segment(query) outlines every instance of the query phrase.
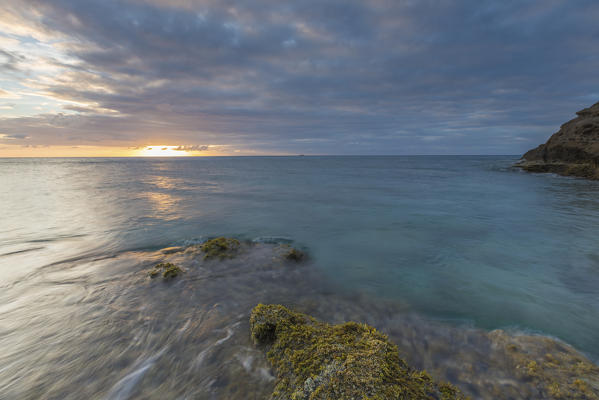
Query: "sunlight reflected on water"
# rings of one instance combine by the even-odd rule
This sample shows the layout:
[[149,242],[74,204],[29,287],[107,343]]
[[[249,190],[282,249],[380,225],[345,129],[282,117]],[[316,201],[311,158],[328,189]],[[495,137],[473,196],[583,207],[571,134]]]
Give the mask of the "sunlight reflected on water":
[[[445,330],[399,321],[386,327],[399,340],[416,331],[426,340],[442,331],[437,342],[452,347],[465,336],[483,344],[456,353],[486,356],[486,333],[462,327],[505,328],[557,336],[597,360],[599,317],[599,256],[596,239],[599,232],[599,183],[547,175],[530,175],[509,167],[516,159],[508,157],[156,157],[121,159],[0,159],[0,181],[11,190],[0,191],[0,207],[4,212],[0,226],[0,349],[0,393],[14,393],[13,398],[61,398],[76,386],[78,398],[99,393],[140,395],[168,381],[163,375],[175,365],[180,397],[196,398],[210,389],[226,399],[224,375],[238,381],[240,372],[259,383],[262,354],[248,343],[247,320],[249,309],[259,301],[332,305],[327,293],[352,295],[333,309],[315,315],[337,321],[352,317],[384,329],[387,308],[372,317],[373,307],[387,301],[424,316],[451,322]],[[272,255],[259,246],[231,265],[207,265],[201,257],[186,259],[191,253],[178,253],[185,275],[171,286],[149,281],[145,270],[164,257],[159,248],[197,244],[208,237],[224,235],[259,243],[290,243],[309,252],[311,267],[298,269],[271,267]],[[428,352],[407,354],[417,366],[427,367]],[[227,362],[249,356],[254,363]],[[428,344],[424,342],[403,346],[411,350]],[[173,390],[168,384],[158,390]]]

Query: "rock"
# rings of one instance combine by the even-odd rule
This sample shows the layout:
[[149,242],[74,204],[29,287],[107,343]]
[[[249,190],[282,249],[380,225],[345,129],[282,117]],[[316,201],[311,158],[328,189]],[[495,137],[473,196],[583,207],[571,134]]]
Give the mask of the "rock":
[[577,112],[578,117],[562,125],[559,131],[551,136],[547,142],[529,151],[523,155],[523,160],[515,166],[530,172],[551,172],[563,175],[575,176],[590,179],[599,179],[599,102],[590,107]]
[[290,261],[300,262],[305,258],[305,254],[301,251],[294,248],[293,247],[284,254],[284,258]]
[[184,271],[181,268],[174,264],[170,263],[160,263],[155,266],[149,273],[149,275],[152,279],[155,278],[162,273],[162,275],[165,280],[169,280],[176,277]]
[[240,242],[236,239],[221,237],[213,239],[204,242],[201,246],[201,250],[205,253],[204,258],[207,259],[212,259],[216,258],[220,259],[233,258],[237,255],[239,251],[241,246]]
[[599,400],[599,367],[569,346],[554,339],[547,337],[527,335],[509,335],[500,329],[488,333],[494,348],[506,348],[505,360],[509,366],[517,375],[531,386],[536,387],[539,397],[548,399]]
[[260,305],[253,308],[250,319],[251,336],[255,343],[269,348],[267,356],[278,377],[270,400],[379,399],[463,399],[464,397],[458,389],[447,383],[436,383],[426,372],[412,369],[399,357],[397,346],[390,342],[387,337],[368,325],[351,322],[335,325],[320,322],[307,315],[292,311],[280,305]]

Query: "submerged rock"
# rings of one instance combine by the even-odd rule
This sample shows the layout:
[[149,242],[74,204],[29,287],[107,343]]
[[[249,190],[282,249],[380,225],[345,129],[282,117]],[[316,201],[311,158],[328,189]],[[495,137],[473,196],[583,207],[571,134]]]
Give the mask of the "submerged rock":
[[530,385],[535,387],[540,398],[553,399],[578,399],[599,400],[599,368],[571,347],[548,337],[524,335],[509,335],[501,330],[495,330],[488,334],[494,346],[507,349],[505,355],[507,363],[515,373],[518,376]]
[[599,179],[599,102],[592,106],[577,112],[578,117],[562,125],[559,131],[552,135],[547,142],[529,151],[523,155],[523,160],[515,166],[530,172],[551,172],[563,175],[568,175],[592,179]]
[[216,258],[220,259],[233,258],[237,255],[240,249],[241,243],[237,239],[221,237],[217,237],[219,238],[212,239],[205,242],[201,245],[201,250],[205,253],[204,258],[207,259],[212,259]]
[[169,280],[176,277],[183,272],[181,268],[175,264],[169,263],[160,263],[155,266],[149,273],[150,278],[155,278],[161,274],[165,280]]
[[294,248],[290,248],[289,250],[284,253],[284,258],[287,260],[291,261],[300,262],[304,260],[305,256],[305,254],[301,251]]
[[397,346],[391,343],[387,337],[368,325],[351,322],[335,325],[320,322],[307,315],[292,311],[280,305],[266,305],[260,304],[252,310],[250,321],[251,336],[255,343],[269,347],[267,357],[278,375],[271,400],[362,399],[460,399],[465,398],[458,389],[448,383],[437,383],[424,371],[412,370],[399,356]]

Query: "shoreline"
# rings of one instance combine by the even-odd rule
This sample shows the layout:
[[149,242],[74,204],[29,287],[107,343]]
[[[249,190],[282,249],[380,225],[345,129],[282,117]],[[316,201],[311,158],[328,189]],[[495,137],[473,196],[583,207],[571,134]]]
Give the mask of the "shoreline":
[[512,165],[515,167],[531,173],[554,173],[563,176],[568,176],[592,180],[599,180],[599,167],[595,164],[591,162],[582,162],[578,163],[557,161],[553,162],[547,162],[535,160],[530,161],[522,160]]
[[[320,289],[312,293],[304,293],[300,290],[287,295],[288,300],[279,303],[332,324],[342,324],[352,321],[373,326],[388,336],[390,341],[398,346],[400,357],[406,360],[410,367],[428,371],[434,379],[451,383],[473,398],[558,398],[562,397],[575,398],[599,399],[599,367],[566,342],[545,334],[527,332],[520,329],[499,329],[489,330],[430,319],[419,314],[394,301],[373,298],[365,294],[357,296],[353,293],[344,294],[336,292],[327,293],[326,283],[320,282],[326,287],[323,294]],[[214,263],[235,263],[238,255],[243,257],[243,252],[258,249],[275,252],[274,260],[281,256],[282,263],[275,262],[275,268],[282,276],[302,271],[301,275],[291,279],[296,285],[303,274],[314,274],[310,262],[288,262],[289,244],[241,242],[241,248],[248,246],[240,253],[234,252],[233,257],[225,256]],[[204,244],[190,246],[174,252],[171,248],[161,250],[164,261],[176,261],[178,253],[193,254],[192,259],[205,253]],[[317,273],[300,285],[308,287],[321,278]],[[251,329],[244,321],[239,335],[248,335]],[[257,296],[256,301],[266,298],[275,299],[267,293],[266,297]],[[252,308],[258,303],[252,304],[254,295],[246,306]],[[292,288],[283,286],[279,290]],[[247,311],[243,317],[250,317]]]
[[[551,384],[558,382],[564,393],[578,379],[583,379],[599,395],[593,376],[599,377],[599,368],[569,345],[546,336],[482,329],[430,319],[416,313],[404,304],[374,297],[366,293],[344,292],[331,287],[310,257],[290,256],[292,248],[287,244],[246,242],[230,240],[232,252],[221,258],[218,247],[205,247],[205,242],[182,247],[169,247],[153,251],[126,251],[107,259],[85,258],[48,266],[40,276],[33,276],[21,284],[36,287],[48,280],[74,282],[60,287],[64,290],[79,283],[72,277],[89,276],[79,290],[63,295],[52,288],[53,297],[39,293],[46,300],[31,311],[40,327],[34,330],[19,330],[18,344],[2,343],[12,349],[5,357],[6,363],[19,363],[24,369],[0,371],[0,382],[12,381],[11,374],[31,368],[31,356],[35,361],[36,374],[26,374],[19,386],[13,386],[5,395],[19,398],[52,397],[73,398],[73,388],[77,386],[77,396],[103,396],[110,393],[133,397],[196,397],[202,399],[225,398],[229,399],[268,398],[275,384],[275,374],[263,350],[253,344],[250,338],[250,312],[258,303],[281,304],[332,325],[352,321],[374,327],[398,347],[399,356],[412,368],[427,371],[435,381],[452,383],[466,395],[483,399],[512,398],[545,398]],[[40,331],[51,342],[52,353],[47,352],[49,344],[38,339]],[[63,330],[63,319],[75,322],[67,333]],[[26,316],[22,310],[16,308],[8,317]],[[177,276],[163,274],[178,266]],[[157,265],[159,273],[152,277]]]
[[526,171],[535,173],[550,172],[565,176],[573,176],[593,180],[599,180],[599,102],[576,113],[577,117],[561,125],[559,131],[555,133],[544,143],[526,152],[519,163],[513,165]]

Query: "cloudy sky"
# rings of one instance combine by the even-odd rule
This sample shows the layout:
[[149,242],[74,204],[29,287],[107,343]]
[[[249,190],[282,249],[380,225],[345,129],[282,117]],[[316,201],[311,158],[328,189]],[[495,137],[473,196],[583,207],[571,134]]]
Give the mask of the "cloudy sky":
[[595,0],[503,0],[305,0],[290,2],[275,0],[95,0],[4,1],[0,13],[0,155],[127,155],[148,151],[198,155],[261,154],[519,154],[545,140],[580,109],[599,101],[599,2]]

